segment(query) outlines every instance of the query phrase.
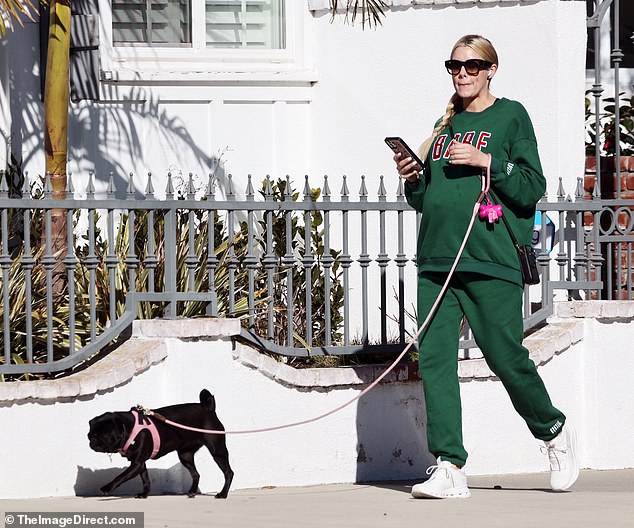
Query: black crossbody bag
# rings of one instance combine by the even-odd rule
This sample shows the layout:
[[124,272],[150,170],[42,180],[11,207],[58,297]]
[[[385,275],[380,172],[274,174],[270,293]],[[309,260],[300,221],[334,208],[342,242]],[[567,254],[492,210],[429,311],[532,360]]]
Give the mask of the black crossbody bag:
[[[518,255],[523,283],[526,285],[531,285],[538,284],[540,280],[536,259],[536,255],[532,245],[526,245],[520,246],[505,216],[503,214],[501,218],[506,227]],[[496,203],[495,199],[492,195],[492,201]]]

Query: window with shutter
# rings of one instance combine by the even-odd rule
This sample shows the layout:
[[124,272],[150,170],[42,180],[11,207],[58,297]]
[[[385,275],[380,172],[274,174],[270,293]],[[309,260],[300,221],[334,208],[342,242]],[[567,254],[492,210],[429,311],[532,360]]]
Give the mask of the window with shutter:
[[206,0],[206,46],[214,48],[234,48],[249,47],[267,49],[284,49],[284,17],[283,0]]
[[285,49],[285,25],[284,0],[112,0],[112,13],[113,45],[118,46],[192,46],[192,23],[199,23],[192,18],[192,10],[197,2],[204,2],[204,24],[194,30],[204,31],[206,47],[210,49],[235,48],[270,49]]
[[191,19],[190,0],[112,0],[113,42],[116,45],[176,46],[191,45]]
[[167,80],[182,83],[197,80],[225,82],[226,79],[233,79],[284,82],[291,78],[303,82],[314,82],[311,17],[304,0],[96,0],[102,8],[101,20],[104,24],[104,38],[100,44],[100,62],[101,76],[106,81],[137,80],[149,79],[157,83]]

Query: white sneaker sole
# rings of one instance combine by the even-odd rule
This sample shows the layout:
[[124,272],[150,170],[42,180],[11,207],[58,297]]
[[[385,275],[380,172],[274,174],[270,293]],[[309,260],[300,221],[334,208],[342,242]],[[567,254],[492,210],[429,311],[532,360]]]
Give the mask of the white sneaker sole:
[[446,499],[462,499],[471,497],[470,490],[467,488],[453,488],[441,494],[435,494],[427,492],[420,490],[412,489],[412,497],[417,498]]
[[570,443],[571,456],[570,458],[574,461],[575,471],[571,477],[568,482],[561,486],[553,487],[552,488],[553,491],[560,492],[567,491],[575,483],[579,476],[579,466],[577,458],[577,437],[575,428],[570,427],[567,432],[568,435],[570,435]]

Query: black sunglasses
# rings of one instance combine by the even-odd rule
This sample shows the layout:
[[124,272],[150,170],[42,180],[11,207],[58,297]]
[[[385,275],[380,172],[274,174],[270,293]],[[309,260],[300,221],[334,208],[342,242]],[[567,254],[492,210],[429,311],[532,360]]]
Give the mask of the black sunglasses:
[[482,70],[490,68],[493,64],[492,62],[481,59],[469,59],[463,62],[455,59],[445,60],[445,66],[449,74],[454,75],[454,76],[459,74],[464,65],[465,70],[468,75],[475,76]]

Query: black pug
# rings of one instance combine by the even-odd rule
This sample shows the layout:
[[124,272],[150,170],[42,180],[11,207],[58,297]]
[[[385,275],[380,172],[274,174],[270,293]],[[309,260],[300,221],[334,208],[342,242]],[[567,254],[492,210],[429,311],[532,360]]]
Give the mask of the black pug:
[[[197,493],[200,476],[194,464],[194,455],[204,444],[222,471],[225,479],[224,488],[214,497],[226,499],[234,474],[230,466],[225,435],[194,432],[163,423],[160,417],[191,427],[208,430],[225,430],[215,411],[215,399],[208,390],[203,389],[200,394],[200,403],[179,404],[156,409],[157,416],[145,416],[143,412],[135,409],[125,412],[108,412],[90,420],[88,437],[91,449],[97,452],[114,453],[119,452],[131,462],[130,466],[111,482],[99,489],[104,495],[108,495],[116,488],[139,474],[143,484],[143,491],[136,497],[145,499],[150,491],[150,482],[145,462],[151,458],[159,458],[173,451],[177,451],[180,462],[188,469],[192,477],[192,484],[187,496],[194,497]],[[138,434],[137,438],[130,439],[133,428]],[[150,429],[155,426],[154,432]]]

